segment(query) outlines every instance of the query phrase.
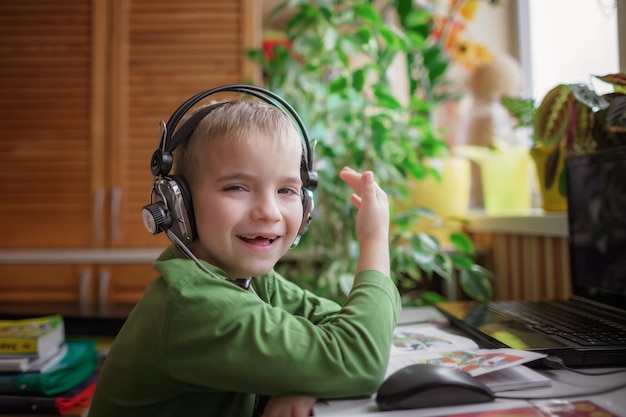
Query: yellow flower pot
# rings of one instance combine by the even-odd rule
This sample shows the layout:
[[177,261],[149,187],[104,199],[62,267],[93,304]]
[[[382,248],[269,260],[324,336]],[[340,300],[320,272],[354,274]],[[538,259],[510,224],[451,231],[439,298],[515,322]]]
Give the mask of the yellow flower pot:
[[455,150],[456,154],[465,157],[478,164],[480,168],[481,180],[484,203],[485,213],[492,216],[527,213],[531,206],[531,182],[532,164],[527,148],[518,147],[500,150],[493,150],[485,147],[466,145],[456,145]]
[[469,207],[470,183],[470,165],[467,159],[455,157],[449,157],[432,162],[440,167],[440,180],[431,176],[421,180],[413,180],[409,189],[409,200],[400,203],[400,207],[424,207],[433,211],[443,220],[443,224],[427,218],[422,218],[412,227],[411,231],[428,233],[435,237],[443,244],[449,243],[449,233],[462,231],[462,225],[461,218],[466,217]]
[[566,196],[562,195],[559,190],[559,178],[564,169],[564,160],[565,150],[562,148],[557,166],[557,171],[555,180],[549,188],[546,188],[544,179],[546,170],[546,164],[548,156],[555,147],[545,147],[541,145],[537,145],[530,150],[530,154],[535,164],[537,175],[538,186],[542,200],[542,208],[546,211],[567,211],[567,201]]
[[426,207],[444,217],[464,217],[467,213],[469,204],[470,182],[470,167],[469,163],[466,159],[457,157],[448,157],[436,162],[440,163],[440,171],[441,181],[434,177],[430,176],[422,180],[415,180],[411,188],[411,204],[414,206]]

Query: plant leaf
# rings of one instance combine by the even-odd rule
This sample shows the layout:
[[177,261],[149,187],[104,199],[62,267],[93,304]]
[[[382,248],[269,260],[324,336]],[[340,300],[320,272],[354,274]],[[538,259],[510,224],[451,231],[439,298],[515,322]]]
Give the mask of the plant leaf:
[[341,76],[335,78],[330,81],[329,86],[329,91],[332,93],[337,93],[342,92],[347,88],[348,84],[348,83],[345,77]]
[[421,298],[429,305],[433,305],[446,301],[445,297],[435,292],[429,291],[425,291],[424,293],[423,291]]
[[556,178],[558,170],[559,163],[561,151],[561,147],[557,146],[548,154],[547,159],[545,165],[544,186],[548,189],[552,187]]
[[461,269],[470,269],[474,264],[474,260],[464,255],[450,255],[450,258],[454,266]]
[[356,15],[360,17],[367,22],[378,25],[382,23],[382,19],[378,13],[371,4],[363,4],[354,6],[354,11]]
[[488,301],[491,297],[491,287],[489,277],[480,271],[471,269],[469,270],[461,270],[459,274],[459,283],[464,292],[474,300],[479,301]]
[[362,92],[365,84],[366,76],[368,69],[367,67],[363,67],[354,71],[352,79],[352,86],[356,92]]
[[534,131],[535,135],[539,141],[548,147],[552,146],[563,139],[564,134],[567,128],[575,99],[568,86],[564,84],[559,84],[549,91],[543,99],[536,112]]
[[450,240],[453,245],[459,250],[465,253],[472,254],[474,253],[474,246],[472,240],[465,234],[456,232],[450,234]]
[[400,109],[402,106],[398,100],[394,96],[388,92],[380,88],[375,88],[374,91],[379,106],[383,108],[391,109],[395,110],[396,109]]

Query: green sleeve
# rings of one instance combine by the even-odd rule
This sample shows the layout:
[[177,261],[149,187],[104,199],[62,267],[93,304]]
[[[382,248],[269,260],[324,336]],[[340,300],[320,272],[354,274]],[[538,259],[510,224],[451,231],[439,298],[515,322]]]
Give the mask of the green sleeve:
[[301,316],[316,324],[320,324],[332,319],[338,313],[341,308],[339,304],[326,298],[317,296],[311,292],[300,287],[294,283],[284,278],[273,270],[268,276],[253,279],[253,285],[254,289],[261,298],[271,305],[280,307],[294,315]]
[[388,360],[392,334],[400,308],[399,295],[391,279],[375,271],[366,271],[357,275],[351,293],[341,308],[328,301],[296,289],[280,277],[269,277],[270,281],[261,287],[259,296],[242,290],[227,282],[218,280],[190,279],[180,288],[179,292],[170,296],[166,308],[162,342],[163,350],[162,359],[167,370],[174,379],[191,387],[221,391],[250,392],[267,395],[306,395],[321,398],[369,395],[377,389],[383,379]]

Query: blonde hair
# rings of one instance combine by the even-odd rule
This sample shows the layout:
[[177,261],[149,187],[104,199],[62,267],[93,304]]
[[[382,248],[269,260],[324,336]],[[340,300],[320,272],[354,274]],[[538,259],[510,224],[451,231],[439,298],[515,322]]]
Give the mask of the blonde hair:
[[224,139],[238,143],[251,140],[269,141],[280,150],[296,145],[302,148],[302,137],[291,118],[281,109],[268,103],[254,100],[239,99],[237,100],[214,103],[202,106],[183,120],[183,123],[191,117],[198,111],[209,106],[216,106],[213,110],[200,121],[189,138],[181,143],[174,152],[174,163],[176,175],[181,176],[189,185],[196,179],[202,166],[201,159],[204,148],[212,141],[218,139]]

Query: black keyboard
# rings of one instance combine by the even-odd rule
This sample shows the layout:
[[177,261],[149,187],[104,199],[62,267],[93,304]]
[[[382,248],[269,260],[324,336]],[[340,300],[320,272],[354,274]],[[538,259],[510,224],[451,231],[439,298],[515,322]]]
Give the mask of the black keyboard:
[[626,325],[614,322],[589,312],[575,309],[557,301],[538,302],[505,301],[488,303],[490,310],[497,313],[522,322],[527,326],[545,334],[559,336],[583,346],[626,346]]

